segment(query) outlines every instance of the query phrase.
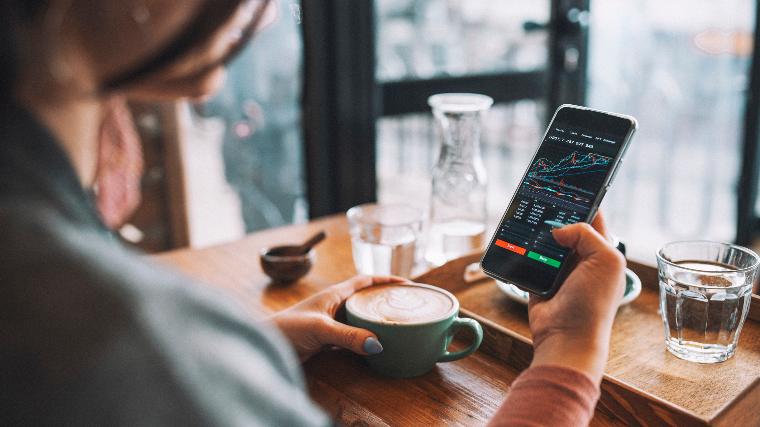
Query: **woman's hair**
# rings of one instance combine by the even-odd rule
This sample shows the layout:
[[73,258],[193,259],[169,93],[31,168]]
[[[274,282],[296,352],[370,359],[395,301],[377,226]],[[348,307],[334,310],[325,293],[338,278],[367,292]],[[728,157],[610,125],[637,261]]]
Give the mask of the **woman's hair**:
[[[135,65],[111,78],[102,85],[101,90],[105,92],[124,87],[156,72],[180,59],[195,47],[200,45],[212,37],[219,28],[231,19],[234,14],[245,0],[206,0],[205,4],[200,8],[193,19],[166,44],[141,63]],[[0,100],[10,99],[13,89],[20,50],[18,33],[22,25],[33,23],[46,10],[51,0],[0,0],[0,6],[3,14],[9,18],[7,25],[0,24]],[[243,37],[222,62],[227,62],[235,54],[239,52],[249,40],[259,23],[269,0],[265,0],[261,4],[250,24],[243,32]],[[109,1],[122,1],[120,0],[93,0],[92,8]],[[197,70],[200,73],[207,70]]]
[[16,68],[18,60],[17,52],[19,48],[17,33],[21,22],[27,22],[32,20],[36,16],[47,6],[48,0],[0,0],[0,10],[8,21],[0,23],[0,102],[4,102],[10,98],[13,90],[13,86],[16,76]]

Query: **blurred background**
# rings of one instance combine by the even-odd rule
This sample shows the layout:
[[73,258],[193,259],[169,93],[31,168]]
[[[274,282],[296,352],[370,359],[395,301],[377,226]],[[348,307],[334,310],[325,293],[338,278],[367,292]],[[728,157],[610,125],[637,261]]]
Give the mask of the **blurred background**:
[[[760,79],[755,48],[757,3],[750,0],[535,0],[530,2],[514,0],[279,0],[279,19],[258,37],[231,66],[226,86],[217,96],[202,103],[137,110],[137,122],[144,137],[149,168],[144,187],[170,197],[148,196],[132,225],[141,231],[132,239],[151,251],[186,245],[206,246],[238,238],[246,233],[339,212],[359,203],[375,200],[407,202],[425,208],[430,195],[430,172],[440,148],[426,98],[433,93],[465,91],[487,94],[497,101],[485,119],[481,143],[488,176],[489,212],[493,226],[498,221],[541,138],[552,112],[562,103],[581,104],[636,116],[640,127],[617,179],[602,206],[614,232],[627,244],[631,258],[652,263],[655,250],[665,241],[697,238],[751,244],[758,232],[758,123],[760,119]],[[166,149],[156,149],[161,140],[171,139]]]

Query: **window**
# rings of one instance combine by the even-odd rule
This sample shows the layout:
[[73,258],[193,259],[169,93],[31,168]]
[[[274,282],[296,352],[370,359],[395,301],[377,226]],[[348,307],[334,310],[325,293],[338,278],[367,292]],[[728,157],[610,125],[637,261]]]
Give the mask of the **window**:
[[528,22],[546,22],[549,18],[549,1],[526,2],[517,0],[499,1],[482,0],[458,1],[454,0],[402,1],[378,0],[376,4],[377,24],[377,78],[381,81],[408,79],[421,79],[444,76],[460,76],[481,73],[494,73],[512,70],[531,70],[545,68],[547,56],[547,31],[526,31],[524,24]]
[[[486,117],[481,143],[489,178],[489,215],[496,223],[539,141],[548,117],[558,103],[569,102],[631,114],[639,119],[640,128],[615,185],[603,205],[615,233],[627,243],[632,258],[653,262],[653,252],[663,241],[691,238],[735,240],[746,243],[757,230],[760,202],[756,202],[759,159],[753,159],[760,137],[760,56],[754,51],[756,2],[749,0],[692,0],[630,2],[621,0],[468,1],[442,0],[307,0],[280,3],[280,20],[261,35],[231,69],[229,85],[219,96],[196,108],[194,123],[207,132],[198,143],[222,146],[223,176],[201,205],[225,205],[238,217],[238,233],[343,211],[352,205],[371,200],[411,202],[425,208],[429,194],[430,172],[439,144],[425,98],[436,92],[469,91],[490,94],[497,102]],[[196,156],[202,170],[216,161],[203,154]],[[753,81],[757,97],[744,96]],[[750,185],[736,186],[740,177],[750,177]],[[753,55],[758,58],[755,73],[750,72]],[[302,111],[305,133],[300,135]]]
[[[603,205],[614,232],[626,242],[632,258],[654,263],[654,251],[665,241],[695,238],[732,241],[737,231],[737,188],[742,150],[742,131],[753,39],[755,2],[749,0],[713,1],[638,2],[591,1],[590,10],[585,105],[637,116],[640,127],[621,172]],[[383,2],[378,3],[378,75],[380,79],[460,76],[518,68],[564,66],[534,59],[547,55],[546,38],[524,31],[548,20],[550,2],[534,2],[489,8],[478,2],[417,1]],[[481,142],[489,180],[489,212],[493,223],[500,216],[542,134],[549,112],[539,98],[495,106],[486,118]],[[430,171],[438,149],[429,112],[410,115],[385,117],[379,120],[377,149],[378,199],[385,201],[411,201],[425,207],[429,191]],[[507,51],[522,52],[514,58],[528,58],[511,63],[504,60]]]
[[254,40],[229,67],[225,87],[209,101],[194,106],[187,130],[189,137],[186,146],[186,161],[188,169],[189,217],[192,245],[199,246],[236,238],[247,232],[306,220],[308,214],[305,193],[302,148],[300,95],[301,85],[302,42],[297,13],[297,3],[279,2],[279,15],[276,22],[257,35]]
[[667,241],[693,239],[733,241],[736,231],[736,184],[739,177],[743,115],[753,35],[754,1],[736,0],[718,2],[683,0],[664,2],[651,0],[635,2],[592,1],[589,48],[588,87],[588,106],[631,114],[639,120],[639,129],[614,186],[603,204],[613,229],[627,244],[633,257],[654,263],[654,251]]
[[[411,85],[424,84],[432,78],[449,78],[454,85],[458,79],[502,75],[506,85],[511,73],[538,71],[543,73],[548,58],[547,31],[540,26],[549,20],[549,2],[497,2],[481,0],[464,2],[448,0],[414,1],[398,1],[378,0],[377,5],[377,78],[380,83],[403,81]],[[384,202],[406,202],[425,209],[430,193],[430,172],[439,150],[434,121],[426,105],[420,113],[392,114],[378,120],[377,165],[378,199]],[[520,165],[527,164],[543,129],[545,117],[544,101],[529,98],[495,105],[486,116],[481,141],[482,153],[489,175],[489,215],[494,225],[500,216],[523,171]],[[496,81],[487,83],[486,87],[502,84]],[[532,98],[541,98],[541,92],[535,91]]]

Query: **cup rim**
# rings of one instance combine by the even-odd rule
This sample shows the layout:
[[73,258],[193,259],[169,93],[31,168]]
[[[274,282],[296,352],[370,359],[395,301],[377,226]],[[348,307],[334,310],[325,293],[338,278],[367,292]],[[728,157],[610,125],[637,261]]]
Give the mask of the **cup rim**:
[[[381,226],[386,227],[407,227],[416,224],[421,224],[424,219],[424,212],[420,209],[409,204],[399,203],[381,203],[371,202],[354,206],[346,211],[346,216],[349,221],[364,224]],[[404,221],[396,221],[368,220],[362,217],[362,212],[370,208],[378,209],[402,209],[407,210],[410,214],[409,219]]]
[[[661,246],[656,252],[657,260],[674,267],[684,270],[710,274],[723,273],[734,273],[747,272],[757,268],[760,264],[760,256],[754,251],[745,247],[731,243],[707,240],[680,240],[667,243]],[[685,267],[666,258],[663,252],[664,249],[671,246],[681,244],[698,244],[701,243],[706,243],[726,246],[744,253],[752,257],[754,261],[751,266],[743,267],[733,267],[725,271],[717,272],[714,270],[708,270],[689,267]],[[694,285],[707,288],[726,288],[718,286]]]
[[[460,304],[457,298],[450,292],[442,288],[429,284],[413,282],[403,282],[399,283],[387,283],[374,285],[361,289],[350,296],[345,302],[346,311],[363,320],[370,323],[383,326],[404,327],[414,327],[434,324],[453,317],[457,317],[460,309]],[[411,286],[427,288],[436,291],[440,292],[448,296],[453,303],[452,308],[444,315],[438,318],[430,320],[410,323],[408,322],[403,323],[399,322],[384,322],[368,318],[359,314],[351,309],[350,305],[353,300],[354,296],[365,290],[371,289],[377,286]]]
[[467,93],[453,92],[451,93],[440,93],[432,95],[428,98],[427,102],[430,107],[441,112],[458,113],[480,112],[486,110],[492,106],[494,101],[490,96],[476,93]]

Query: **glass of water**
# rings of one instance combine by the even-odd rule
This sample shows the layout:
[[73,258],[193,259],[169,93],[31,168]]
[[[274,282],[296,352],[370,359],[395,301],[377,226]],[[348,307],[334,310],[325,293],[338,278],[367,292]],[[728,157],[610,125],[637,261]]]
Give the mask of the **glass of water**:
[[417,258],[417,248],[423,224],[423,215],[421,211],[411,206],[399,204],[364,204],[348,209],[347,216],[349,222],[354,263],[357,270],[360,274],[374,275],[396,275],[410,278]]
[[665,244],[657,253],[660,293],[660,309],[664,324],[666,348],[676,356],[686,360],[703,363],[712,363],[724,361],[731,357],[735,352],[742,326],[748,314],[752,291],[760,260],[756,253],[746,248],[730,244],[705,241],[685,241]]

